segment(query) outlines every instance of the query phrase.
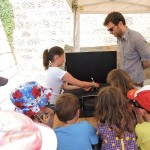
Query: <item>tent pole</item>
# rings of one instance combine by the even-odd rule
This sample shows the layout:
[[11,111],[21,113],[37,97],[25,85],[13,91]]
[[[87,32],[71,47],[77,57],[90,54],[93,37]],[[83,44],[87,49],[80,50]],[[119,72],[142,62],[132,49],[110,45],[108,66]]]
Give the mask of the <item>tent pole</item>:
[[74,40],[73,38],[74,42],[74,50],[75,52],[79,52],[80,50],[80,14],[79,13],[75,13],[74,20]]
[[74,46],[74,50],[75,52],[79,52],[80,50],[80,13],[77,13],[78,5],[78,1],[76,0],[74,0],[72,6],[73,11],[74,15],[74,27],[73,36]]

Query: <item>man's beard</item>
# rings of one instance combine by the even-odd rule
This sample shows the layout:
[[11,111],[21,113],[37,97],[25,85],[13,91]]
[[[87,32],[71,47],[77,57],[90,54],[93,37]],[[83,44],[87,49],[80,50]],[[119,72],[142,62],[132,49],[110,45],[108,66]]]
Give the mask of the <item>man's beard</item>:
[[115,34],[113,35],[116,37],[122,37],[123,35],[123,31],[119,28],[118,27],[118,32]]

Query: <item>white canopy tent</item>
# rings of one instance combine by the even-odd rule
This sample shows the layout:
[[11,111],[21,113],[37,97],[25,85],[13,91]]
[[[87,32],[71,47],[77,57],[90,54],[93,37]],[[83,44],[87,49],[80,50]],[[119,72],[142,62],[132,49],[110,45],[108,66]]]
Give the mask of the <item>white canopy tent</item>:
[[67,0],[68,3],[71,9],[74,14],[74,51],[80,51],[80,15],[83,14],[107,14],[113,11],[118,11],[122,13],[126,13],[130,14],[137,13],[150,13],[150,0]]

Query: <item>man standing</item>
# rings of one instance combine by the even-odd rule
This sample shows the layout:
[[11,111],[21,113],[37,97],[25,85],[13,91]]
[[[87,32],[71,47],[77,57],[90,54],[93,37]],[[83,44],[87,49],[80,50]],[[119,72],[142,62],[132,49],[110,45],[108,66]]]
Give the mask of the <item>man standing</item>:
[[126,22],[124,16],[119,12],[112,12],[108,14],[103,24],[107,27],[107,30],[116,37],[117,37],[117,42],[120,49],[121,57],[120,55],[121,61],[121,69],[122,69],[128,73],[132,80],[136,82],[138,86],[142,86],[144,81],[144,69],[150,67],[150,51],[149,51],[147,46],[147,42],[142,35],[138,32],[134,31],[130,29],[126,26]]

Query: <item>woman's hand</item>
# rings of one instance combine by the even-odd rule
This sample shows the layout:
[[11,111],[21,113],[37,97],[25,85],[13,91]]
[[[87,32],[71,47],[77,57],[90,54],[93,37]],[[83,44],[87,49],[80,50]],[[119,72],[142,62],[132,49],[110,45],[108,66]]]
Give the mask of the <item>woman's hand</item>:
[[93,88],[91,87],[87,87],[89,88],[83,88],[84,91],[89,91]]
[[93,86],[91,87],[98,88],[99,88],[100,84],[96,82],[92,82]]

